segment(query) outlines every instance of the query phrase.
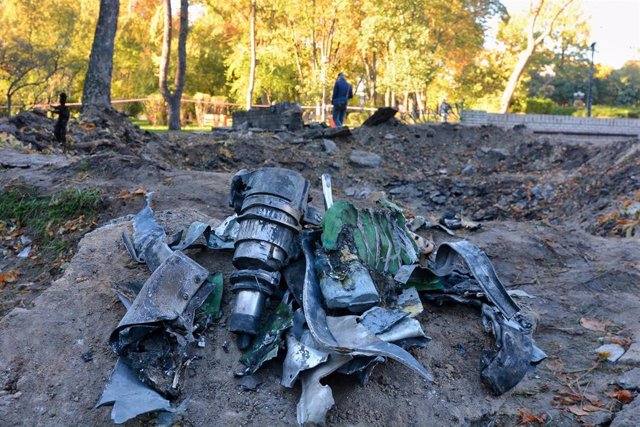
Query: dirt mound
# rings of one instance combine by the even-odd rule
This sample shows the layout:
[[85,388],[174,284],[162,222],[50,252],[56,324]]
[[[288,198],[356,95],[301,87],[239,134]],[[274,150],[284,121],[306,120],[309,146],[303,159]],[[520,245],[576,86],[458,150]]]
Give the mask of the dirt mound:
[[[171,158],[172,152],[165,139],[156,134],[142,130],[131,122],[127,116],[111,108],[86,108],[79,117],[71,119],[68,124],[67,140],[70,154],[93,154],[99,152],[109,151],[125,155],[138,155],[150,161],[163,163],[162,158]],[[8,119],[0,119],[0,132],[13,137],[26,148],[42,152],[53,153],[61,153],[63,148],[55,139],[53,132],[56,120],[48,117],[46,111],[37,109],[22,112]]]
[[[637,139],[604,145],[552,143],[547,137],[530,134],[524,130],[505,130],[494,127],[469,128],[456,125],[407,126],[393,122],[376,127],[363,127],[355,129],[352,134],[330,140],[305,138],[305,133],[246,131],[174,136],[173,140],[182,154],[166,160],[177,166],[203,170],[233,171],[243,167],[250,168],[277,166],[297,170],[313,183],[318,183],[321,173],[330,172],[339,195],[350,198],[365,197],[383,191],[392,199],[418,212],[430,212],[439,217],[451,211],[479,221],[499,219],[542,220],[557,224],[563,221],[574,221],[594,234],[621,234],[612,226],[606,224],[606,215],[620,210],[625,198],[635,198],[640,182],[640,153]],[[369,167],[358,159],[362,151],[373,153],[380,158]]]

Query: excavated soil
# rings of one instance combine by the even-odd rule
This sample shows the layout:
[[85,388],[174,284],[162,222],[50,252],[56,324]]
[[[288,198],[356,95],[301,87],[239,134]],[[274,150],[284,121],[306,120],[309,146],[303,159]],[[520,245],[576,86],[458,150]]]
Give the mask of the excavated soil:
[[[196,218],[214,225],[231,213],[226,197],[232,172],[274,165],[298,170],[312,182],[315,204],[320,205],[320,174],[331,173],[336,199],[358,200],[366,204],[385,195],[408,209],[408,215],[425,215],[437,219],[449,211],[483,223],[480,231],[457,231],[455,238],[437,230],[420,230],[420,234],[440,242],[466,238],[485,250],[506,286],[523,290],[536,298],[518,301],[538,318],[537,344],[550,355],[510,393],[494,398],[479,381],[480,352],[492,342],[482,330],[478,313],[470,307],[425,305],[426,311],[418,318],[432,341],[426,349],[412,350],[415,357],[433,371],[436,383],[430,385],[392,360],[376,368],[367,386],[361,386],[351,377],[336,375],[329,378],[336,402],[327,419],[329,425],[509,426],[514,425],[609,425],[628,405],[612,383],[632,365],[599,361],[593,350],[606,340],[625,345],[640,340],[640,244],[632,220],[624,216],[637,200],[640,185],[640,154],[637,140],[600,143],[553,140],[529,133],[526,129],[468,128],[457,125],[404,126],[394,121],[377,127],[353,129],[352,135],[323,140],[311,128],[301,132],[215,131],[210,133],[157,135],[140,133],[132,126],[120,123],[111,144],[96,144],[92,155],[82,148],[64,155],[44,132],[51,123],[40,117],[32,129],[26,120],[15,132],[0,121],[5,143],[0,149],[0,187],[28,186],[44,194],[71,187],[100,190],[102,198],[94,231],[85,235],[65,269],[41,273],[54,259],[19,259],[5,238],[0,272],[20,270],[19,280],[0,289],[3,307],[0,323],[0,425],[110,425],[109,409],[93,409],[116,359],[106,340],[125,312],[112,291],[115,284],[146,279],[148,271],[130,260],[118,236],[143,204],[142,192],[153,191],[159,219],[172,233]],[[225,325],[231,308],[232,295],[224,293],[222,319],[206,333],[206,345],[186,379],[179,425],[294,425],[299,386],[288,390],[279,385],[282,355],[255,374],[263,382],[255,392],[241,390],[234,377],[239,355]],[[212,271],[232,272],[231,253],[190,252],[194,258]],[[90,127],[84,121],[77,124],[78,141],[91,142],[91,133],[114,127],[95,119]],[[380,155],[378,167],[361,167],[357,150]],[[38,140],[42,152],[24,151],[30,141],[20,139],[20,132]],[[603,330],[594,331],[581,326],[580,319],[596,320]],[[154,425],[153,416],[129,424]],[[90,351],[91,361],[82,359]]]

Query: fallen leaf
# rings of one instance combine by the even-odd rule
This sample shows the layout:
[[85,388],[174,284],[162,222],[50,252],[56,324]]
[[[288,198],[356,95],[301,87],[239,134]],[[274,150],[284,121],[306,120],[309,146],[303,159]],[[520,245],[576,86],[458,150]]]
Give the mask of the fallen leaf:
[[616,390],[608,396],[613,397],[623,403],[629,403],[631,402],[635,399],[629,390]]
[[527,409],[521,408],[519,411],[520,419],[518,425],[524,425],[533,423],[544,424],[548,418],[546,414],[535,415]]
[[567,407],[567,410],[577,416],[585,416],[589,414],[588,412],[584,410],[579,407],[574,405],[575,406],[571,406]]
[[580,319],[580,325],[586,329],[593,331],[600,332],[604,332],[607,325],[612,323],[609,321],[602,322],[594,319],[589,319],[584,317]]
[[145,195],[146,193],[145,187],[141,186],[140,187],[132,192],[133,195]]
[[13,270],[13,271],[6,272],[4,273],[0,273],[0,284],[10,283],[14,283],[17,281],[19,274],[17,271]]
[[587,404],[582,407],[583,410],[589,412],[596,412],[601,410],[604,409],[593,405]]
[[599,398],[597,395],[589,393],[584,393],[584,398],[588,400],[591,404],[596,406],[599,407],[604,407],[605,403],[601,400]]
[[130,191],[126,189],[123,189],[119,191],[118,196],[120,199],[127,200],[131,200],[136,196],[143,195],[143,197],[146,193],[146,189],[145,191],[144,187],[140,186],[139,188],[133,191]]
[[84,171],[77,173],[77,179],[80,180],[84,180],[89,177],[89,173],[90,172]]

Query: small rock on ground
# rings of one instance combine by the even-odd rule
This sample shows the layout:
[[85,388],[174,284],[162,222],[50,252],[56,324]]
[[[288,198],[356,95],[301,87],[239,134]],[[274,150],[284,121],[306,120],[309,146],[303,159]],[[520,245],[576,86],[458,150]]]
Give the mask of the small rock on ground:
[[328,139],[323,139],[322,141],[322,145],[325,151],[328,155],[335,155],[338,151],[337,145],[332,141]]
[[625,389],[633,391],[636,390],[640,391],[640,368],[635,368],[625,373],[615,381],[616,384]]
[[624,406],[622,410],[617,413],[613,421],[610,425],[610,427],[625,427],[640,426],[640,399],[636,398],[634,401]]
[[381,157],[374,153],[358,150],[352,150],[350,157],[350,161],[355,164],[359,166],[376,168],[381,165]]
[[619,363],[629,365],[636,366],[640,366],[640,338],[637,334],[634,342],[633,342],[629,348],[625,353],[619,360]]

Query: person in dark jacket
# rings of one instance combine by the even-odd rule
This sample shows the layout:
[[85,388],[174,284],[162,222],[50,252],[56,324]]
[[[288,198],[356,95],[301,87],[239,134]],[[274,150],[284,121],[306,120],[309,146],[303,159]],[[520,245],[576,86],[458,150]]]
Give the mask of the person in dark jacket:
[[66,105],[67,96],[66,93],[60,93],[59,100],[59,105],[52,108],[53,113],[58,115],[58,118],[54,128],[54,134],[56,139],[62,146],[64,154],[67,150],[66,138],[67,126],[70,116],[69,108]]
[[333,120],[336,126],[342,126],[346,115],[347,106],[349,99],[353,98],[352,86],[347,82],[343,73],[339,73],[333,89],[332,101],[333,109]]

